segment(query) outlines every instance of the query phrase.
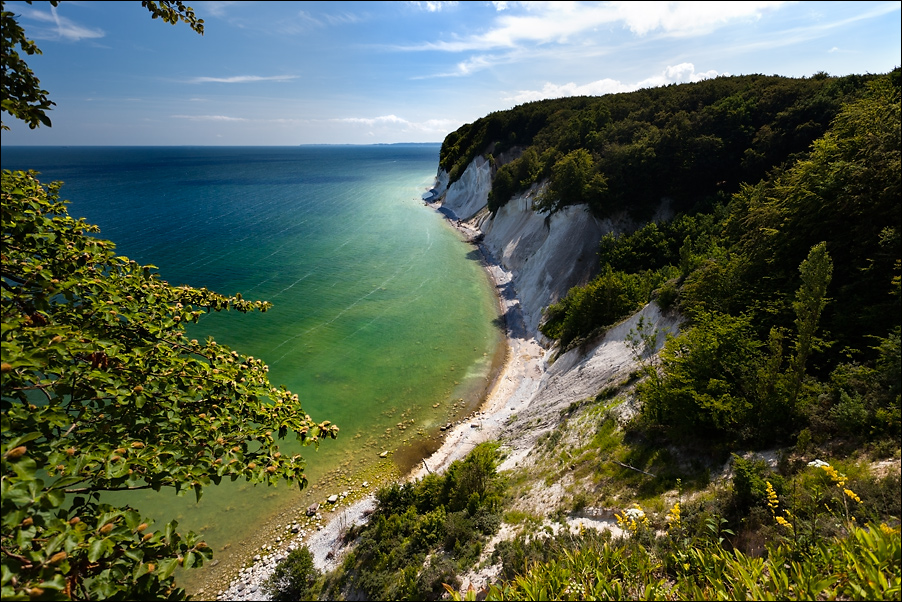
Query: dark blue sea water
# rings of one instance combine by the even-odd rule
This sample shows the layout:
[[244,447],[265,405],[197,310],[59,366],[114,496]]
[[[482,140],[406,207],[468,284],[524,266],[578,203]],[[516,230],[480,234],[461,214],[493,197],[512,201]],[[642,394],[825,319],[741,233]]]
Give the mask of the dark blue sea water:
[[[164,280],[273,302],[273,309],[262,315],[221,314],[204,317],[191,333],[198,338],[207,336],[269,363],[272,384],[284,385],[299,395],[304,409],[316,420],[330,420],[341,427],[340,440],[300,451],[308,460],[314,500],[358,484],[351,475],[395,472],[417,458],[423,439],[481,393],[500,340],[494,296],[475,253],[420,199],[433,182],[438,160],[439,145],[388,145],[384,146],[321,146],[282,148],[54,148],[2,147],[2,169],[36,169],[43,181],[63,180],[62,197],[71,200],[69,212],[101,227],[101,236],[116,243],[118,253],[158,268]],[[126,499],[133,505],[160,520],[178,517],[183,527],[202,532],[219,557],[250,552],[258,526],[311,499],[288,485],[270,489],[237,483],[210,489],[199,502],[167,492]],[[378,457],[382,450],[398,450],[396,464]]]

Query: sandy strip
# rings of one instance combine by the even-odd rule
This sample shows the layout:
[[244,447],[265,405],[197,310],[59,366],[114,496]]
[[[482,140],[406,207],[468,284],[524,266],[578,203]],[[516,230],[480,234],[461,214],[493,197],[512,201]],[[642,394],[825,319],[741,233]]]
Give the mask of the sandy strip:
[[[523,332],[519,301],[508,294],[502,296],[501,291],[510,291],[511,275],[488,257],[485,249],[481,249],[486,259],[486,269],[495,286],[502,312],[507,321],[506,358],[500,373],[477,413],[475,418],[456,426],[447,434],[442,446],[424,461],[431,472],[442,472],[454,461],[462,458],[480,443],[498,438],[501,428],[510,416],[530,400],[536,391],[546,368],[545,356],[546,352],[534,337],[528,337]],[[411,472],[407,479],[421,478],[427,474],[426,467],[421,464],[418,468]],[[519,327],[513,326],[512,322],[520,321]]]

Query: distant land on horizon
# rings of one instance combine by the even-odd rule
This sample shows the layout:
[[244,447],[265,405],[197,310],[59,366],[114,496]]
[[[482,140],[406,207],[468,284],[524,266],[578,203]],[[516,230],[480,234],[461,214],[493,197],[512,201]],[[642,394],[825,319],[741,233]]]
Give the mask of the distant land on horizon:
[[442,145],[441,141],[429,142],[355,143],[306,143],[294,145],[205,145],[201,144],[195,145],[149,145],[145,144],[125,145],[84,144],[80,145],[32,145],[22,144],[2,145],[8,148],[78,148],[82,147],[99,148],[284,148],[307,147],[336,146],[354,147],[365,146],[433,146]]

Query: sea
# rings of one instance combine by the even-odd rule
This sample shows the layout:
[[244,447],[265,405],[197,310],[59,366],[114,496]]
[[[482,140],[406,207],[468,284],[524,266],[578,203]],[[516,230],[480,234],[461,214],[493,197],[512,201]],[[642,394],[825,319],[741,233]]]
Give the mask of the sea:
[[[309,504],[346,491],[360,491],[365,480],[371,488],[403,474],[440,443],[440,427],[472,410],[489,387],[504,345],[497,303],[477,250],[465,241],[422,199],[434,182],[439,156],[439,144],[358,146],[227,147],[2,147],[2,169],[35,169],[43,182],[60,181],[70,214],[100,226],[100,237],[113,241],[119,254],[156,267],[163,280],[274,303],[269,312],[250,314],[231,312],[205,315],[188,333],[198,339],[208,337],[268,363],[272,385],[283,385],[298,395],[303,408],[315,421],[329,420],[340,427],[339,437],[315,449],[286,442],[284,450],[305,456],[310,487],[303,491],[287,483],[274,487],[235,482],[207,488],[200,501],[168,491],[119,494],[105,499],[130,505],[155,520],[156,528],[175,518],[180,529],[198,531],[214,550],[214,558],[230,565],[244,562]],[[191,570],[182,580],[191,591],[202,579]]]

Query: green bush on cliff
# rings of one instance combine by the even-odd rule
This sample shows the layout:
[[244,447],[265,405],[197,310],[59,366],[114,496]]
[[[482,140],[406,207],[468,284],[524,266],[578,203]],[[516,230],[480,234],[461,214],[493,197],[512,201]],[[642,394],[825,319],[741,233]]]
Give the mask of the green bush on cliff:
[[337,591],[362,591],[369,600],[436,600],[444,594],[443,583],[457,583],[457,575],[476,561],[486,537],[496,532],[500,524],[501,503],[505,489],[504,480],[496,473],[498,443],[483,443],[474,448],[463,460],[453,462],[443,475],[431,474],[415,482],[391,485],[377,492],[378,505],[368,524],[360,530],[358,543],[343,565],[340,577],[334,579],[325,593],[330,596],[337,595]]
[[286,601],[311,600],[316,599],[317,590],[316,585],[321,575],[314,565],[312,556],[308,548],[304,546],[289,553],[287,557],[278,564],[273,572],[263,585],[264,591],[275,601]]

